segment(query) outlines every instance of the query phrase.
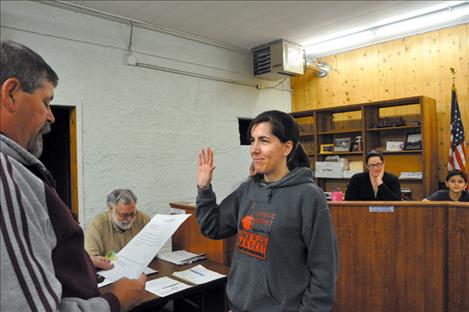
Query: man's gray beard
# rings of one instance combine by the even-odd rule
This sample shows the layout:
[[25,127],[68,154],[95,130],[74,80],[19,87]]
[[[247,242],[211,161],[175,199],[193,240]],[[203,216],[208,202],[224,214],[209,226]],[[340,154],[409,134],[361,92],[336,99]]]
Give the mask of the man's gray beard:
[[51,130],[50,123],[46,122],[39,132],[30,142],[27,150],[33,155],[37,158],[38,158],[42,155],[43,149],[43,135],[44,135],[50,132]]
[[125,224],[124,223],[114,219],[113,217],[113,221],[116,225],[118,227],[122,230],[125,231],[129,230],[132,227],[133,223],[134,222],[130,222]]
[[124,223],[120,221],[118,221],[113,211],[111,214],[111,216],[112,220],[115,225],[122,230],[125,231],[129,230],[132,226],[134,221],[126,223]]

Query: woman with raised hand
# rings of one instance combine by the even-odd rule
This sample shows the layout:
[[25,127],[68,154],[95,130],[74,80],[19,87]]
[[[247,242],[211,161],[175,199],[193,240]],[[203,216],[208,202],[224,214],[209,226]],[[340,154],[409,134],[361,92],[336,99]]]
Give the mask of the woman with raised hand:
[[252,121],[248,130],[251,144],[250,151],[256,174],[218,204],[210,182],[215,168],[213,151],[209,149],[200,151],[198,163],[197,185],[198,190],[196,216],[202,232],[206,236],[213,239],[221,239],[234,235],[238,235],[227,286],[227,295],[233,312],[246,311],[268,312],[277,311],[330,311],[334,302],[338,263],[337,245],[329,209],[323,192],[314,184],[312,172],[309,167],[309,161],[298,141],[299,133],[297,122],[290,115],[279,111],[267,111],[259,115]]

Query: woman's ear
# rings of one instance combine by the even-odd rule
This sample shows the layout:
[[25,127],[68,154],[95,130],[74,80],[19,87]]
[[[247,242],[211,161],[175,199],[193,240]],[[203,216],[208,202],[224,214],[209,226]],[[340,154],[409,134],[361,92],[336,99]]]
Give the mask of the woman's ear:
[[292,141],[288,141],[284,143],[284,156],[288,157],[287,156],[289,155],[293,148],[293,143]]

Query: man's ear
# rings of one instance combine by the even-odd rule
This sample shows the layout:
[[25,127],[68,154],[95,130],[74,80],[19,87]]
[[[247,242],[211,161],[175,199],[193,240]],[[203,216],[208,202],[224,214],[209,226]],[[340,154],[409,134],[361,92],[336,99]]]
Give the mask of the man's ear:
[[1,104],[10,112],[14,112],[16,108],[15,101],[15,95],[20,89],[21,91],[20,83],[18,79],[13,77],[5,80],[1,87],[0,93],[1,97]]

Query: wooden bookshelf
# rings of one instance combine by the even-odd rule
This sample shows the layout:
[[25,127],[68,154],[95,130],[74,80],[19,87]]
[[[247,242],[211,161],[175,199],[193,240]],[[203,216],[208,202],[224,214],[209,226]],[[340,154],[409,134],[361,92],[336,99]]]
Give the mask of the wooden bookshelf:
[[[437,175],[438,171],[437,136],[437,124],[435,100],[424,96],[406,98],[318,109],[304,111],[292,112],[291,115],[296,118],[300,126],[300,141],[311,160],[311,167],[315,171],[315,161],[324,161],[328,155],[338,155],[351,161],[364,161],[367,152],[374,150],[381,150],[385,157],[385,170],[399,177],[401,172],[421,171],[424,177],[419,180],[401,179],[401,187],[412,189],[412,200],[419,200],[437,190],[438,180]],[[320,148],[321,144],[334,144],[336,139],[349,138],[353,143],[357,136],[361,137],[361,150],[321,153]],[[386,151],[386,142],[392,141],[399,142],[405,142],[408,134],[420,133],[422,138],[421,148],[412,150]],[[340,187],[344,192],[350,179],[340,179],[316,178],[317,184],[326,191],[330,191],[336,187]],[[404,124],[393,124],[399,118],[403,118]],[[383,120],[391,124],[383,124]]]

